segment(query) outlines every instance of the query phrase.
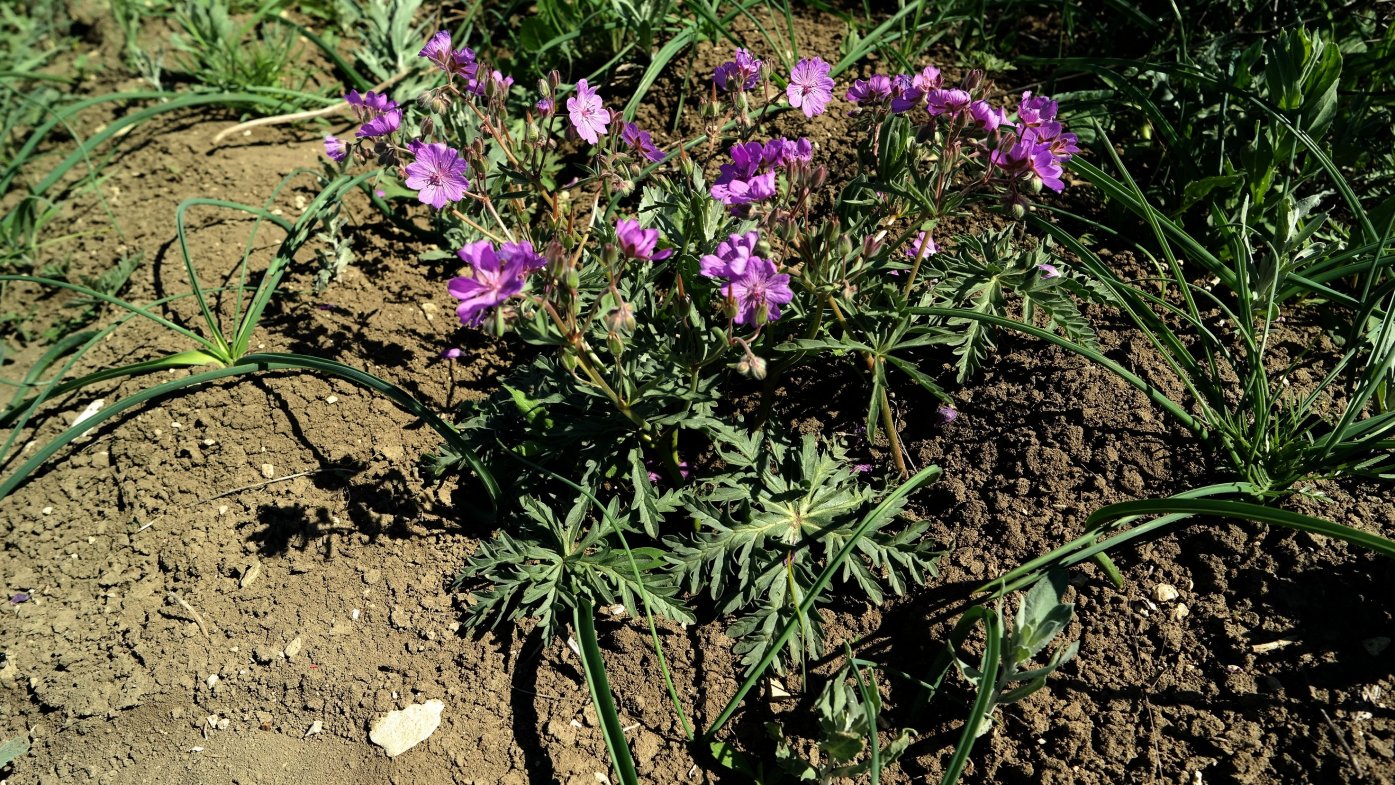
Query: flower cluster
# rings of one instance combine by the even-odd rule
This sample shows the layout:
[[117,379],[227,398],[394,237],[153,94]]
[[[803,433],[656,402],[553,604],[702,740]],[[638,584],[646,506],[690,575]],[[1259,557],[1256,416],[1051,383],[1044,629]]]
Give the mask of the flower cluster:
[[726,281],[721,290],[731,306],[734,324],[760,326],[781,316],[780,306],[790,303],[793,298],[789,275],[781,273],[773,262],[756,255],[759,238],[758,232],[753,231],[743,234],[734,234],[718,245],[715,253],[706,255],[701,259],[700,271],[703,276]]
[[355,89],[344,96],[345,100],[350,106],[361,126],[356,135],[359,138],[375,138],[388,135],[399,129],[402,119],[402,113],[397,103],[391,100],[385,95],[370,91],[362,95]]
[[1018,123],[1002,135],[1000,143],[991,155],[991,163],[1012,183],[1014,195],[1017,183],[1025,180],[1033,191],[1045,187],[1058,193],[1063,190],[1063,164],[1079,151],[1077,135],[1065,131],[1061,122],[1057,120],[1058,102],[1042,96],[1033,96],[1029,90],[1023,94],[1018,109]]
[[732,163],[722,164],[710,190],[713,198],[731,207],[735,207],[769,199],[777,193],[777,171],[795,161],[808,162],[812,157],[812,146],[806,137],[794,142],[780,136],[765,143],[753,141],[735,145],[730,150]]

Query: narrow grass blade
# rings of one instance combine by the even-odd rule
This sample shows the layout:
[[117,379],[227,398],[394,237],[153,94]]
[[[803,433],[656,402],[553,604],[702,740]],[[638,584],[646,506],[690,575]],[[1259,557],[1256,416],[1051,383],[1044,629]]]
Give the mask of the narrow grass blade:
[[981,606],[974,606],[967,611],[961,621],[982,622],[985,634],[984,649],[979,668],[981,676],[975,702],[966,721],[958,743],[941,779],[941,785],[953,785],[959,781],[978,736],[978,730],[993,705],[1001,660],[1001,651],[1003,632],[1002,620],[997,613]]
[[1087,526],[1101,526],[1120,519],[1144,516],[1195,516],[1200,515],[1248,520],[1318,534],[1350,543],[1395,559],[1395,541],[1367,532],[1330,521],[1285,510],[1242,501],[1215,499],[1174,498],[1141,500],[1112,504],[1098,510],[1087,519]]
[[598,645],[594,623],[594,610],[589,600],[579,599],[573,614],[574,622],[583,668],[594,706],[601,724],[615,771],[624,785],[638,785],[638,779],[634,764],[615,705],[604,664],[604,660]]

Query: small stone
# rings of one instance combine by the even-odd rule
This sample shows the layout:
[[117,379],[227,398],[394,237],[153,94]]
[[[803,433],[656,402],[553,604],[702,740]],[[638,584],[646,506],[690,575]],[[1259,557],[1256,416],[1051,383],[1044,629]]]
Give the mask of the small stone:
[[1173,585],[1165,583],[1161,583],[1154,586],[1153,596],[1159,602],[1168,602],[1177,599],[1180,595],[1178,591]]
[[328,404],[332,404],[337,403],[338,399],[336,395],[330,395],[324,400]]
[[261,465],[261,472],[264,478],[271,479],[275,477],[275,470],[273,465],[269,463],[265,463]]
[[1179,603],[1174,608],[1171,615],[1174,620],[1180,621],[1189,615],[1189,609],[1187,605],[1183,603]]
[[303,738],[307,738],[313,735],[317,735],[323,731],[323,723],[319,720],[315,720],[304,734]]
[[44,515],[49,515],[53,514],[54,510],[53,506],[47,506],[41,509],[41,513]]
[[1371,656],[1378,656],[1391,646],[1392,639],[1384,636],[1377,636],[1363,641],[1363,646]]
[[370,733],[370,740],[384,749],[388,757],[394,757],[405,752],[431,736],[440,724],[444,703],[439,700],[430,700],[423,704],[413,704],[404,709],[387,713],[372,726]]
[[220,677],[216,674],[210,674],[204,682],[209,690],[213,690],[220,681]]
[[283,653],[287,659],[293,659],[301,650],[303,642],[301,637],[296,637],[286,646]]
[[244,589],[248,588],[256,581],[260,574],[261,570],[261,566],[259,561],[254,561],[244,569],[239,580],[239,588]]

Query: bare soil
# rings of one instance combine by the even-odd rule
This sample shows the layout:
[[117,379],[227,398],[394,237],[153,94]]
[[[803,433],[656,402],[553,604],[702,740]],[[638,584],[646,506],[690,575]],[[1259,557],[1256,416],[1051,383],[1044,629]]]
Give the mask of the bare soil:
[[[438,441],[408,415],[348,384],[305,374],[277,373],[209,385],[141,406],[59,456],[1,504],[0,589],[33,597],[0,608],[0,739],[23,733],[34,743],[6,782],[189,783],[598,783],[610,767],[576,656],[526,628],[467,638],[459,624],[469,597],[450,588],[460,565],[487,533],[465,522],[481,499],[471,485],[428,480],[416,464]],[[1395,783],[1394,566],[1339,543],[1233,523],[1203,522],[1117,555],[1129,583],[1119,590],[1090,568],[1074,580],[1081,654],[1039,694],[1001,712],[997,727],[974,751],[968,783]],[[961,417],[946,427],[934,418],[935,403],[904,389],[894,402],[914,460],[942,465],[945,476],[914,499],[949,550],[938,579],[886,607],[839,607],[829,618],[830,643],[859,640],[859,652],[912,672],[937,651],[971,587],[1078,535],[1084,518],[1104,503],[1165,494],[1212,481],[1198,448],[1141,397],[1098,368],[1052,348],[1005,336],[985,372],[954,394]],[[422,246],[363,211],[352,232],[360,259],[338,284],[315,296],[308,253],[253,345],[317,354],[368,369],[440,408],[485,392],[511,361],[510,349],[459,329],[442,282],[453,271],[417,261]],[[209,141],[228,121],[189,118],[143,126],[128,141],[103,191],[126,237],[84,240],[73,263],[100,271],[127,249],[147,254],[125,296],[144,301],[189,289],[172,224],[176,203],[194,195],[260,203],[291,168],[316,165],[318,135],[262,129],[216,148]],[[736,782],[682,738],[641,623],[620,617],[601,624],[608,669],[644,782]],[[663,630],[664,648],[694,722],[708,722],[735,689],[740,675],[719,622]],[[897,682],[888,683],[888,723],[918,729],[917,741],[886,782],[936,781],[956,741],[971,695],[961,683],[918,714]],[[790,380],[775,414],[792,428],[851,433],[860,417],[861,381],[852,367]],[[1395,536],[1391,488],[1344,481],[1316,486],[1331,499],[1294,498],[1295,509]],[[190,250],[205,281],[232,281],[252,222],[225,211],[191,213]],[[366,736],[381,713],[430,698],[446,702],[441,728],[416,749],[390,760]],[[170,333],[134,321],[94,350],[80,371],[187,349]],[[185,372],[92,387],[52,408],[26,439],[51,438],[95,397],[111,401]],[[762,722],[775,716],[799,723],[811,704],[752,700],[734,727],[746,747],[764,749]],[[1101,337],[1113,358],[1150,370],[1143,340],[1106,322]],[[274,203],[291,218],[314,196],[306,179]],[[816,31],[839,30],[818,18],[800,20],[804,49],[824,51]],[[254,270],[265,266],[280,236],[264,226],[252,257]],[[818,133],[833,162],[844,120],[828,115]],[[696,87],[721,55],[706,46],[693,55]],[[194,326],[198,314],[187,300],[168,308],[174,319]],[[442,347],[466,347],[465,361],[441,361]],[[1176,600],[1153,599],[1161,583],[1178,589]],[[73,226],[99,219],[77,210]],[[829,400],[830,377],[843,392]]]

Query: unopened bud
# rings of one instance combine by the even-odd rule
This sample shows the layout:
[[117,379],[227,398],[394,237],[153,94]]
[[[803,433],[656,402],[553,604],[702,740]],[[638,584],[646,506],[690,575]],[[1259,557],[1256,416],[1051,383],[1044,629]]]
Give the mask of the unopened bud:
[[1008,199],[1006,205],[1009,211],[1014,218],[1020,220],[1026,215],[1028,203],[1026,199],[1019,194],[1013,194]]
[[1043,181],[1038,175],[1033,175],[1028,181],[1028,189],[1031,194],[1039,194],[1043,187]]
[[609,267],[614,267],[619,259],[619,249],[612,243],[608,243],[603,246],[602,255],[602,261]]
[[886,230],[882,230],[872,235],[864,236],[862,244],[862,257],[869,258],[878,254],[883,246],[886,235]]
[[611,334],[627,335],[631,334],[637,325],[632,305],[628,303],[623,303],[608,312],[604,318],[607,329]]
[[828,177],[828,171],[825,165],[820,165],[814,169],[812,175],[812,189],[817,190],[821,189],[827,181]]
[[767,373],[767,364],[764,359],[753,355],[748,355],[737,364],[736,369],[741,375],[758,380],[765,380]]
[[852,255],[854,248],[853,242],[851,237],[845,233],[839,238],[839,249],[841,258],[846,258]]
[[547,79],[550,86],[549,94],[555,93],[556,90],[561,83],[561,76],[558,70],[554,69],[547,74]]
[[971,69],[965,76],[963,80],[963,85],[964,89],[971,92],[980,86],[983,82],[986,74],[982,69]]

